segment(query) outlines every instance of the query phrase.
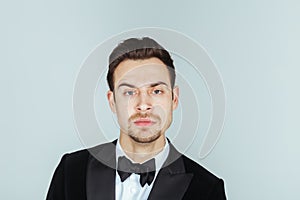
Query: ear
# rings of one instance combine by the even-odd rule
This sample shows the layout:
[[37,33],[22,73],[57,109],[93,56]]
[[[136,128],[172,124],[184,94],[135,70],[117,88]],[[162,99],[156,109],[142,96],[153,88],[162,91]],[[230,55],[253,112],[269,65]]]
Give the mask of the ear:
[[108,91],[107,93],[107,97],[109,104],[110,107],[112,112],[115,113],[116,113],[116,109],[115,102],[114,93],[112,91]]
[[172,99],[173,105],[173,110],[174,110],[178,107],[179,99],[179,87],[177,86],[175,86],[172,92],[173,92],[173,101]]

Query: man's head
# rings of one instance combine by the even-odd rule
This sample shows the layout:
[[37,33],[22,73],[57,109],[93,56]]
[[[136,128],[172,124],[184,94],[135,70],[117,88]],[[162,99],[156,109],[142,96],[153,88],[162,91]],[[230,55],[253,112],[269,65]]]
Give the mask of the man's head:
[[172,89],[174,86],[176,77],[174,64],[172,59],[168,51],[166,50],[159,44],[155,40],[145,37],[140,39],[136,38],[131,38],[124,41],[117,46],[112,52],[109,57],[109,69],[107,75],[107,80],[110,90],[114,92],[114,73],[119,64],[123,61],[128,60],[142,60],[155,57],[161,60],[168,68]]
[[136,142],[143,143],[150,143],[162,137],[172,122],[172,113],[178,104],[178,95],[179,91],[177,87],[174,87],[175,81],[175,71],[172,59],[167,51],[155,41],[149,38],[136,39],[132,38],[122,42],[114,49],[109,58],[109,70],[107,75],[107,79],[110,90],[107,95],[112,111],[117,114],[121,135],[128,136]]

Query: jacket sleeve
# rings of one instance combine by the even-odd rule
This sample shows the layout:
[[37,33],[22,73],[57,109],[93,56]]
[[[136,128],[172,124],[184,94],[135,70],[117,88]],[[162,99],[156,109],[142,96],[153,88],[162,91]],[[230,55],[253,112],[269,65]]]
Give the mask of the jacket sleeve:
[[64,171],[65,165],[66,155],[64,155],[61,160],[55,171],[51,181],[49,189],[47,195],[46,200],[65,200],[65,189],[64,176],[65,172]]
[[226,200],[226,197],[224,185],[224,181],[221,179],[219,179],[215,185],[214,186],[214,187],[211,192],[208,199],[211,200]]

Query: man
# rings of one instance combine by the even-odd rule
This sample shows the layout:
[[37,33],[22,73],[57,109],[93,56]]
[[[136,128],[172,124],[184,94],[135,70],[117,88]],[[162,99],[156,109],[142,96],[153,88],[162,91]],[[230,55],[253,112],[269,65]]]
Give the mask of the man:
[[107,78],[109,89],[107,96],[110,108],[117,116],[120,129],[120,135],[118,140],[74,153],[64,155],[55,172],[47,196],[47,200],[59,200],[134,199],[176,200],[183,199],[226,200],[223,181],[212,174],[195,162],[178,152],[165,136],[165,132],[171,124],[173,111],[178,105],[179,88],[175,84],[175,71],[172,58],[164,48],[151,38],[144,38],[140,39],[132,38],[122,42],[114,49],[109,58],[109,67]]

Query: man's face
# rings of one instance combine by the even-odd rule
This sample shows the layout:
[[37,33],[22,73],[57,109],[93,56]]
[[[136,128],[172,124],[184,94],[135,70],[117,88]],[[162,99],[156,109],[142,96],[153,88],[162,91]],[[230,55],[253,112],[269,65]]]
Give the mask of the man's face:
[[[167,66],[158,58],[149,58],[151,59],[137,60],[125,60],[118,65],[114,73],[114,92],[109,91],[107,95],[112,111],[116,113],[118,118],[121,134],[126,134],[131,137],[134,141],[142,143],[149,143],[154,141],[163,135],[172,122],[172,113],[178,104],[178,88],[176,87],[172,90],[171,85],[170,78]],[[173,91],[173,100],[172,97],[172,93]]]

